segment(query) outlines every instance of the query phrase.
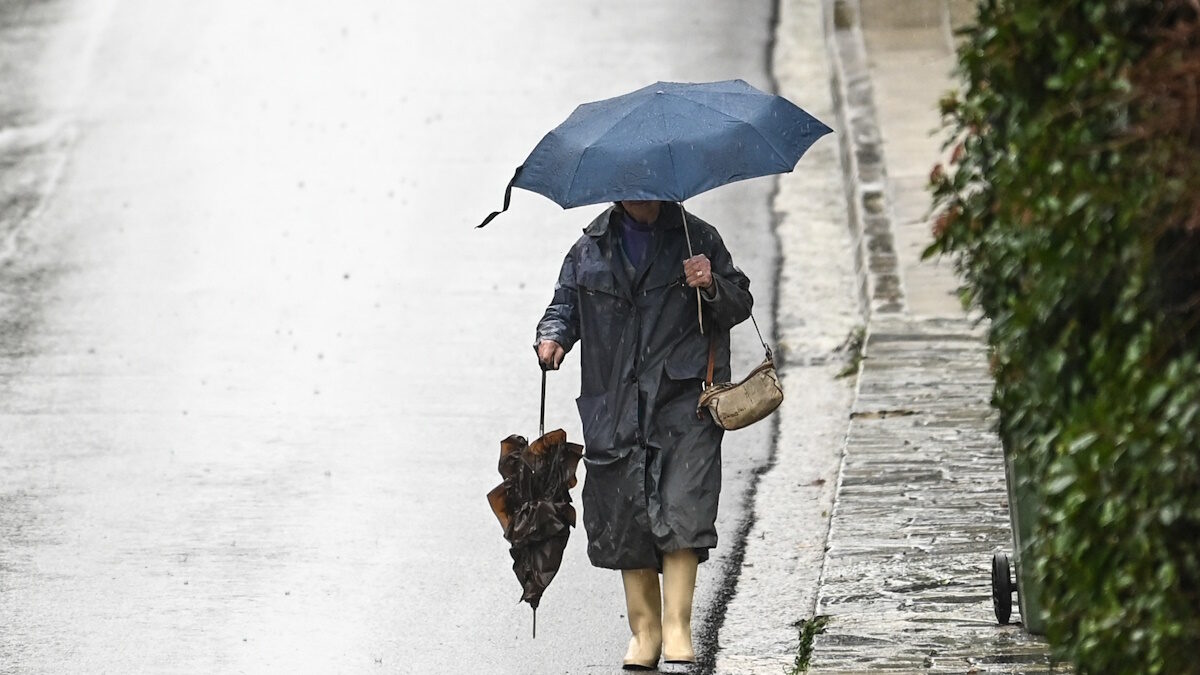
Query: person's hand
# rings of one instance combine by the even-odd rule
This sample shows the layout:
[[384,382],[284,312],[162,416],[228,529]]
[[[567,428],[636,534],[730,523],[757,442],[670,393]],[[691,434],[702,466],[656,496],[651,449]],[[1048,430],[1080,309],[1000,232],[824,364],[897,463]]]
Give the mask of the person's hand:
[[701,254],[684,260],[684,267],[685,279],[689,287],[707,289],[713,284],[713,280],[710,261],[705,255]]
[[546,370],[558,370],[565,356],[565,351],[559,343],[551,340],[544,340],[538,343],[537,350],[538,360]]

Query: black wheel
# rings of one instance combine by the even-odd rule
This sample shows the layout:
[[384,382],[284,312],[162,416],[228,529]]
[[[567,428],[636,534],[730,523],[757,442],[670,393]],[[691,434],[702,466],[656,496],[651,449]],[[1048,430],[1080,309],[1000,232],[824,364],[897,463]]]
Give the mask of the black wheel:
[[1012,607],[1012,595],[1014,588],[1011,578],[1009,556],[1003,552],[998,552],[993,555],[992,566],[992,596],[995,613],[999,624],[1006,625],[1010,622]]

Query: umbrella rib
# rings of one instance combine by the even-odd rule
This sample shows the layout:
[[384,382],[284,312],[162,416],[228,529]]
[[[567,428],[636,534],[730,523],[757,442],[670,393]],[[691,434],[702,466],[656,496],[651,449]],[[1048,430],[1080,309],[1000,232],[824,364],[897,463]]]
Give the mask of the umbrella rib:
[[675,181],[676,185],[672,187],[677,189],[679,185],[678,172],[671,142],[667,140],[666,146],[673,176],[677,179]]
[[580,154],[580,157],[572,174],[571,180],[564,195],[564,201],[570,201],[570,195],[576,180],[579,174],[579,168],[586,153],[594,148],[594,144],[603,138],[622,122],[629,118],[636,111],[650,102],[646,101],[634,106],[617,119],[602,132],[596,135],[583,149]]
[[588,147],[602,139],[618,125],[627,119],[640,109],[648,105],[652,101],[648,100],[639,103],[628,110],[610,125],[592,139],[589,143]]
[[592,147],[589,145],[583,149],[580,153],[579,159],[571,175],[571,179],[563,196],[563,203],[569,203],[572,190],[575,183],[579,175],[579,169],[586,154]]
[[752,124],[736,117],[730,116],[734,119],[738,119],[744,123],[759,136],[783,163],[789,167],[788,169],[789,173],[794,167],[794,163],[790,162],[775,146],[772,142],[763,135],[761,131]]
[[671,171],[671,175],[675,177],[675,184],[672,188],[679,188],[679,176],[672,145],[665,115],[660,118],[662,123],[662,134],[666,147],[670,161]]
[[771,141],[764,136],[754,124],[747,120],[714,107],[704,102],[695,100],[681,92],[674,92],[669,95],[676,96],[692,103],[710,110],[718,114],[746,125],[758,135],[785,164],[789,163],[787,159]]

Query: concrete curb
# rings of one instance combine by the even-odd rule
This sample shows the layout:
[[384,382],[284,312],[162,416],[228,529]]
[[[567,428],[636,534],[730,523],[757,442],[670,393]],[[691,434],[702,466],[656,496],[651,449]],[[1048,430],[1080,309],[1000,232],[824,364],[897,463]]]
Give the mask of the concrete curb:
[[854,243],[853,251],[859,282],[860,298],[868,321],[876,314],[904,313],[906,304],[895,248],[881,133],[878,125],[866,50],[860,25],[860,10],[857,0],[825,0],[826,39],[832,71],[832,85],[835,108],[843,133],[839,138],[842,155],[849,222]]

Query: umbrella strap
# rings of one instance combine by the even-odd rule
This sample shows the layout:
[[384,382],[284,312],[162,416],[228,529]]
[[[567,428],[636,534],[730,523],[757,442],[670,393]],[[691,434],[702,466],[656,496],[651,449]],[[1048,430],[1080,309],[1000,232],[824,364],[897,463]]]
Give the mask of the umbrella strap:
[[476,229],[484,227],[488,224],[501,213],[507,211],[510,205],[512,189],[516,180],[523,169],[523,165],[517,167],[505,190],[502,209],[501,210],[490,213]]
[[[682,202],[678,202],[688,247],[689,257],[694,257],[694,253],[687,224],[687,217]],[[768,359],[773,358],[771,350],[763,337],[756,320],[751,312],[750,317],[758,338],[764,349]],[[699,288],[697,288],[698,313],[700,326],[700,333],[704,334],[702,311],[702,302]],[[710,367],[709,380],[711,383],[711,367],[712,363],[710,357]]]

